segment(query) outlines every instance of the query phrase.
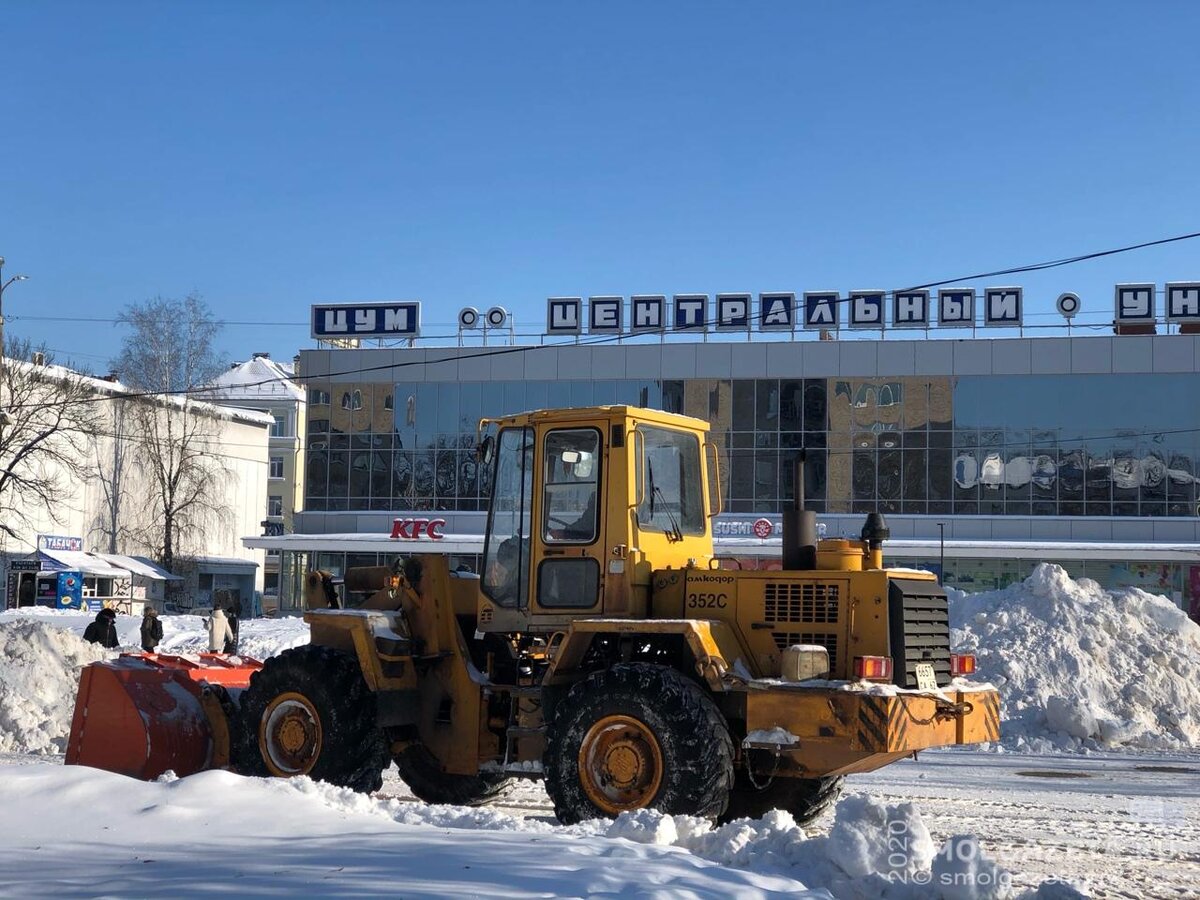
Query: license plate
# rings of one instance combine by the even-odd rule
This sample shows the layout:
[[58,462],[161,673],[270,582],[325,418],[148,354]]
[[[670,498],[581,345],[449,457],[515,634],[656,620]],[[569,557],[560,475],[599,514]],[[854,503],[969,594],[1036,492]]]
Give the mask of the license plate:
[[920,663],[915,666],[915,671],[918,689],[923,690],[937,690],[937,685],[936,678],[934,669],[932,665],[927,663]]

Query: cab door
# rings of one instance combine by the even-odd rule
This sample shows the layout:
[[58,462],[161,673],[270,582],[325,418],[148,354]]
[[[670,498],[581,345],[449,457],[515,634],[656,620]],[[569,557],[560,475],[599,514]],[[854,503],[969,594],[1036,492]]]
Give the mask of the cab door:
[[582,613],[599,613],[603,598],[602,570],[605,542],[605,508],[604,497],[607,457],[604,442],[604,423],[597,422],[545,428],[539,436],[540,455],[538,472],[540,501],[535,508],[536,524],[531,611],[544,622],[578,617]]

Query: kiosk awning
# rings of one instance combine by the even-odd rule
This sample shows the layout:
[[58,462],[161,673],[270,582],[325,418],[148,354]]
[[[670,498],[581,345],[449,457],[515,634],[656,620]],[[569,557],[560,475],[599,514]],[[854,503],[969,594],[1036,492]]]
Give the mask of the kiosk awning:
[[131,574],[128,570],[115,567],[105,560],[82,551],[40,550],[39,555],[50,570],[75,570],[87,575],[128,580]]

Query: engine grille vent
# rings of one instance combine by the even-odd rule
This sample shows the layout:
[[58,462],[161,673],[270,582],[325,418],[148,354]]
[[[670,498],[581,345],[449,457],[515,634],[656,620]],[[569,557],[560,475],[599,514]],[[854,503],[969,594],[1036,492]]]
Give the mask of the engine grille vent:
[[839,585],[808,582],[769,582],[764,585],[764,619],[768,622],[822,623],[827,624],[837,623],[839,614]]
[[889,591],[889,605],[891,648],[894,664],[894,682],[903,687],[916,688],[916,664],[925,663],[932,664],[938,685],[946,685],[950,680],[950,636],[947,595],[935,582],[892,579]]
[[772,636],[778,649],[782,650],[796,644],[810,644],[824,646],[828,652],[831,673],[837,671],[837,651],[838,639],[836,634],[830,633],[796,632],[773,631]]

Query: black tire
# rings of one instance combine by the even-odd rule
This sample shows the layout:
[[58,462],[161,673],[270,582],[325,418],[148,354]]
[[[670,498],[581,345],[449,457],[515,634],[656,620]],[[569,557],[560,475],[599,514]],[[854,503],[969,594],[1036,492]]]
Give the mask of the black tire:
[[500,773],[481,773],[474,776],[450,774],[446,773],[431,752],[423,744],[413,743],[393,757],[402,779],[417,798],[428,803],[472,806],[484,803],[501,795],[509,785],[511,779]]
[[[719,819],[723,823],[742,818],[758,819],[775,808],[789,812],[799,826],[810,824],[822,815],[827,808],[837,800],[842,790],[843,777],[831,777],[808,779],[775,777],[761,790],[754,786],[744,769],[738,769],[725,813]],[[758,776],[759,783],[767,781],[766,776]]]
[[309,645],[288,650],[267,660],[241,695],[239,771],[252,775],[285,777],[303,775],[368,794],[382,787],[382,772],[387,763],[387,750],[383,734],[376,725],[374,698],[362,676],[355,657],[327,647]]
[[[663,812],[715,819],[724,811],[733,781],[733,746],[727,723],[711,697],[697,684],[671,668],[642,663],[624,663],[592,674],[574,686],[558,704],[547,730],[544,766],[545,787],[563,824],[615,816],[626,809],[653,808]],[[619,779],[626,773],[625,788]]]

